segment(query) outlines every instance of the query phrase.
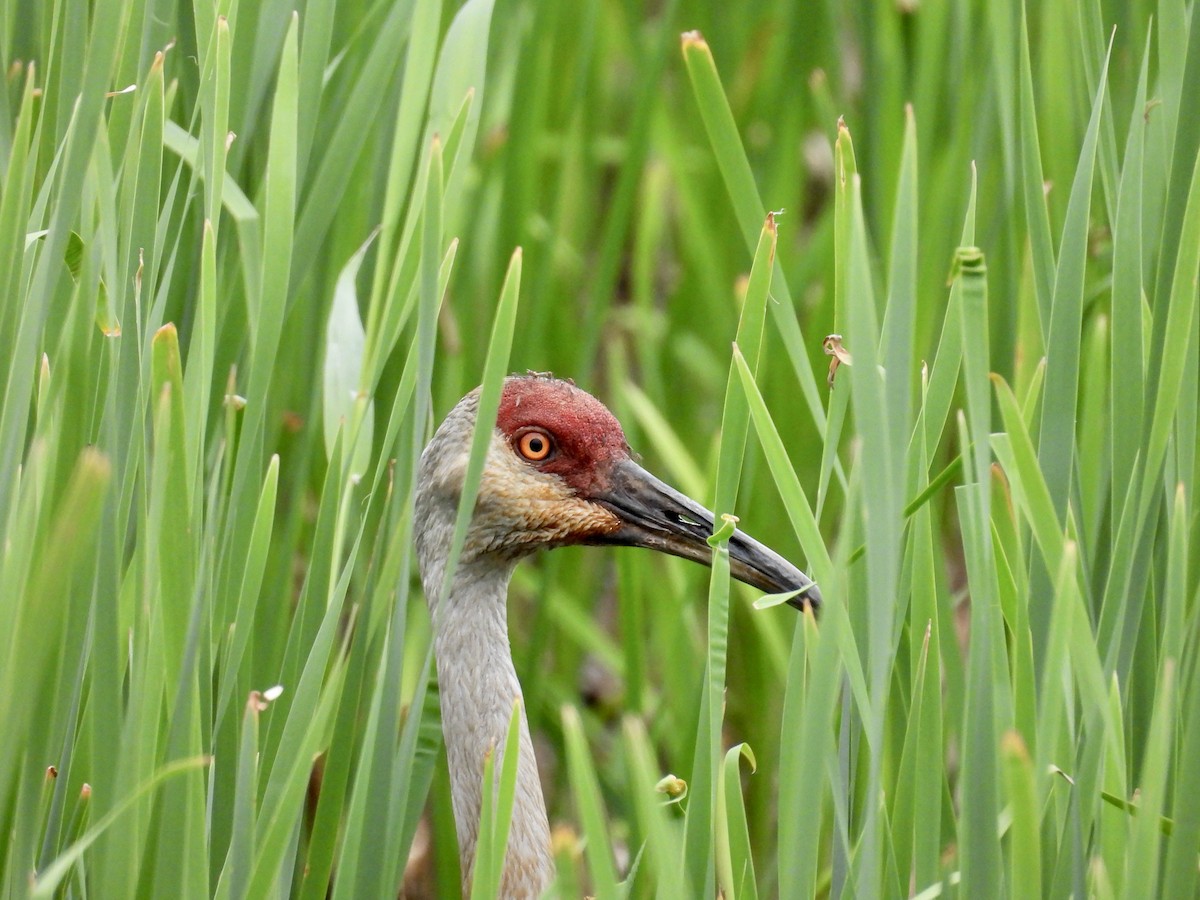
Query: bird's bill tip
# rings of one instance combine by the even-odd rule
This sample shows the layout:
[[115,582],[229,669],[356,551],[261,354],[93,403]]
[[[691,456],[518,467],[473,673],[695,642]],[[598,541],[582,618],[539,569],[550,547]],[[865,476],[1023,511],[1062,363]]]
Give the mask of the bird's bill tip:
[[[596,543],[643,547],[709,565],[712,560],[712,549],[707,541],[713,535],[713,515],[700,504],[661,481],[631,460],[622,460],[613,466],[606,488],[591,498],[612,512],[622,522],[619,530],[596,538]],[[796,593],[786,602],[797,609],[821,607],[821,595],[817,585],[801,571],[774,551],[738,529],[727,539],[731,577],[769,593]]]

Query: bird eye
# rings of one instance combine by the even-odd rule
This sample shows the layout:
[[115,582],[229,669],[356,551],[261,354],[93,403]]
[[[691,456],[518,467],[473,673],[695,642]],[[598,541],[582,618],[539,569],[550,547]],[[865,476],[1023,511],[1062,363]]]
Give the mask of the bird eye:
[[525,459],[535,462],[543,461],[548,458],[552,451],[553,445],[550,435],[546,432],[539,430],[530,430],[520,436],[517,446],[519,452]]

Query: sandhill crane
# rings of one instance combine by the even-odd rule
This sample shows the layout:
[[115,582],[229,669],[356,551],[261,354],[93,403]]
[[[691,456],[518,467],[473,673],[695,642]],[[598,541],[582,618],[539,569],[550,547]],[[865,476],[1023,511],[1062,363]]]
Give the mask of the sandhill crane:
[[[513,705],[522,692],[512,661],[507,628],[507,590],[516,562],[538,550],[572,544],[639,546],[709,564],[713,514],[657,479],[634,462],[621,425],[603,404],[570,382],[534,374],[506,379],[475,510],[448,596],[440,597],[478,406],[478,389],[464,397],[443,422],[422,454],[415,507],[416,540],[421,577],[433,618],[444,735],[464,883],[470,886],[479,824],[485,754],[495,748],[497,772]],[[547,816],[525,712],[521,706],[516,791],[501,889],[503,897],[539,897],[552,881],[554,873]],[[821,603],[815,583],[786,560],[739,531],[729,542],[731,575],[765,591],[804,590],[794,605]]]

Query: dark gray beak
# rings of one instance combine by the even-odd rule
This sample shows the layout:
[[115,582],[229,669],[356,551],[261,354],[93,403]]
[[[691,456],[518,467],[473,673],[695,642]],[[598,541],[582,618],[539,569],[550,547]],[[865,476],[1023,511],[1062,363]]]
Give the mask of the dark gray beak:
[[[713,533],[713,513],[658,479],[631,460],[621,460],[613,466],[608,486],[588,498],[613,512],[623,523],[619,531],[590,539],[589,543],[644,547],[711,566],[712,549],[706,541]],[[775,552],[738,529],[728,542],[731,576],[767,593],[800,592],[786,602],[799,609],[809,606],[816,610],[821,606],[821,596],[816,584],[802,572]]]

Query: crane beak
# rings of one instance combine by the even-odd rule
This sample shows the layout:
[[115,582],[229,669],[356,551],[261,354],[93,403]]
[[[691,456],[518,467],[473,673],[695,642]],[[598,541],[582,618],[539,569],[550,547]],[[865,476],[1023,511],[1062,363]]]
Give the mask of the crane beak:
[[[617,461],[611,468],[608,486],[588,498],[612,512],[623,523],[617,531],[589,539],[589,543],[644,547],[711,566],[712,549],[706,541],[713,533],[713,514],[698,503],[661,481],[631,460]],[[799,592],[787,603],[799,609],[809,606],[815,610],[821,605],[821,596],[816,584],[801,571],[778,554],[739,530],[735,530],[728,543],[731,575],[738,580],[769,593]]]

